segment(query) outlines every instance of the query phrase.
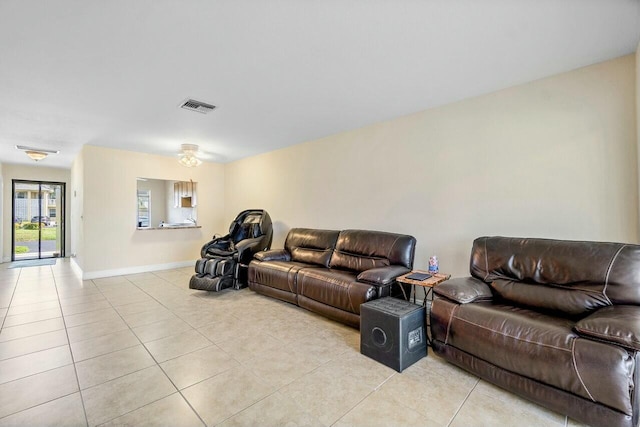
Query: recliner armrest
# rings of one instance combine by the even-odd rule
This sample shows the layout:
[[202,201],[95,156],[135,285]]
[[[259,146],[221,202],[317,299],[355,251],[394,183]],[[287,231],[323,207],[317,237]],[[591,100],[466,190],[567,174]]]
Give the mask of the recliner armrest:
[[218,249],[222,250],[223,249],[228,249],[230,240],[230,236],[228,234],[224,236],[214,235],[212,240],[202,246],[201,251],[201,258],[206,258],[210,249],[214,250]]
[[264,247],[264,240],[264,236],[258,236],[260,237],[245,239],[240,241],[234,245],[236,250],[237,250],[239,263],[248,264],[251,260],[253,258],[253,254],[257,252]]
[[357,277],[357,281],[364,282],[375,285],[382,286],[388,285],[394,282],[397,277],[409,272],[410,270],[404,266],[392,265],[393,266],[380,267],[362,271]]
[[291,256],[289,252],[284,249],[274,249],[276,250],[271,250],[259,252],[253,255],[255,260],[262,261],[291,261]]
[[636,351],[640,351],[640,306],[630,305],[614,305],[599,309],[588,316],[577,322],[574,328],[577,333],[583,337],[614,343],[629,349]]
[[434,293],[460,304],[472,303],[476,301],[484,301],[491,300],[493,297],[490,287],[482,281],[472,277],[466,277],[462,278],[455,278],[441,283],[433,288]]

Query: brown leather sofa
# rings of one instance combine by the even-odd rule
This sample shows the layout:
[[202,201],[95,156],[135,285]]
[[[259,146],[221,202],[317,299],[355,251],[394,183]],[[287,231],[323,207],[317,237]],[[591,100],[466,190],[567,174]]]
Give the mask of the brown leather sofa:
[[586,242],[496,237],[482,237],[474,240],[471,258],[471,277],[451,280],[435,287],[430,317],[434,351],[450,362],[475,374],[486,380],[581,422],[597,426],[637,426],[638,420],[639,394],[636,385],[640,385],[639,353],[640,349],[640,246],[620,243]]
[[396,277],[412,270],[416,240],[413,236],[366,230],[347,230],[341,231],[295,228],[290,230],[285,241],[285,249],[258,252],[249,266],[249,287],[256,292],[286,301],[359,329],[360,317],[360,304],[390,294]]

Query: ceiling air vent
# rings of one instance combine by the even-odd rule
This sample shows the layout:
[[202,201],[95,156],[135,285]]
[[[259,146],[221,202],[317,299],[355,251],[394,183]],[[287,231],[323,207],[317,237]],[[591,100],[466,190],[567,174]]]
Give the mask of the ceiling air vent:
[[180,108],[181,108],[193,111],[204,114],[206,114],[214,110],[216,107],[213,105],[191,99],[187,99],[180,104]]

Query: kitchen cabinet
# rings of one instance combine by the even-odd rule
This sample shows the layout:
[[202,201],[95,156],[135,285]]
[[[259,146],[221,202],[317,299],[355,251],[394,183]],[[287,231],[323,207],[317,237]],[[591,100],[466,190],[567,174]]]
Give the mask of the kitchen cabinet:
[[197,184],[192,181],[176,181],[174,184],[174,207],[192,208],[197,206]]

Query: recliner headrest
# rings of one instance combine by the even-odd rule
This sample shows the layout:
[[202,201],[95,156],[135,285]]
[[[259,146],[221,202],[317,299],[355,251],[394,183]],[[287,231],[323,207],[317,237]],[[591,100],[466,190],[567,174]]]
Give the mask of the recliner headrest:
[[245,217],[242,223],[245,224],[258,224],[261,222],[262,216],[263,215],[257,214],[250,214]]
[[232,240],[237,243],[241,240],[249,238],[256,238],[263,235],[262,225],[263,219],[266,213],[264,211],[254,210],[242,211],[231,224],[229,230],[229,234]]
[[260,224],[256,223],[244,223],[240,224],[236,232],[232,236],[233,241],[237,243],[242,240],[247,239],[260,237],[262,234]]

